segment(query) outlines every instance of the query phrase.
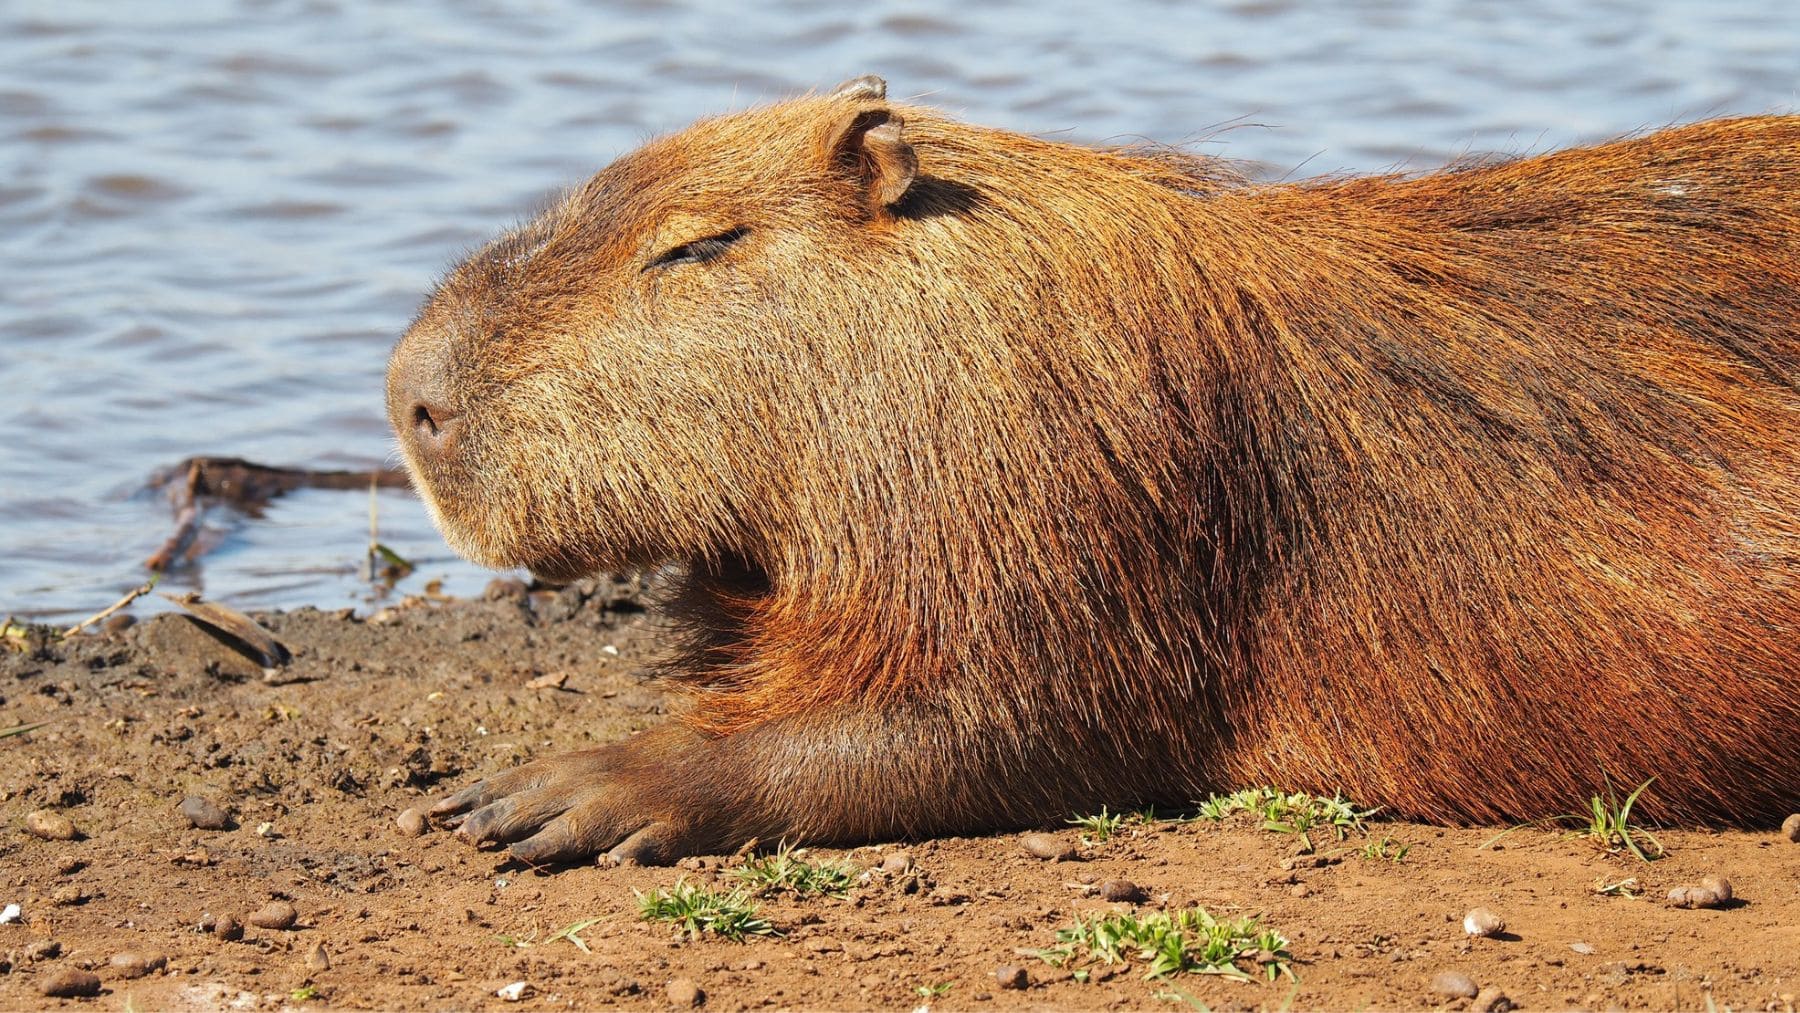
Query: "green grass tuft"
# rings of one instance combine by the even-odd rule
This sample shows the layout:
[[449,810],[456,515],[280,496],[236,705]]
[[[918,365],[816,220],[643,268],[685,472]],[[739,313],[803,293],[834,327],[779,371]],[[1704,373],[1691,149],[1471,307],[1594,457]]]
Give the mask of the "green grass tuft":
[[1267,786],[1247,789],[1222,796],[1215,794],[1197,805],[1198,818],[1221,822],[1238,813],[1251,813],[1261,818],[1263,829],[1299,836],[1306,851],[1314,851],[1313,830],[1330,830],[1340,843],[1353,831],[1366,832],[1362,822],[1380,809],[1359,809],[1339,794],[1327,798],[1301,793],[1287,793]]
[[1642,783],[1621,801],[1613,793],[1609,779],[1606,783],[1606,798],[1596,795],[1590,797],[1589,813],[1565,813],[1515,825],[1484,842],[1479,848],[1488,848],[1515,831],[1526,827],[1553,824],[1572,826],[1563,837],[1586,839],[1599,849],[1611,854],[1629,854],[1647,863],[1666,856],[1667,850],[1651,832],[1631,821],[1631,811],[1637,801],[1656,778],[1652,777]]
[[784,846],[771,854],[748,860],[742,865],[731,870],[729,874],[754,894],[763,895],[786,891],[799,898],[823,895],[845,897],[853,885],[856,870],[844,863],[821,864],[810,862],[801,857],[805,851]]
[[1410,849],[1410,845],[1399,842],[1390,837],[1384,836],[1378,840],[1372,839],[1356,853],[1364,859],[1374,861],[1386,861],[1397,864],[1403,861]]
[[1250,981],[1254,972],[1272,980],[1279,976],[1293,977],[1287,939],[1277,932],[1263,928],[1253,916],[1221,921],[1199,906],[1175,912],[1107,913],[1077,919],[1072,927],[1057,931],[1058,946],[1038,951],[1041,958],[1059,967],[1074,961],[1097,961],[1109,964],[1135,960],[1147,964],[1146,978],[1163,978],[1184,973],[1214,974]]
[[[1554,818],[1558,821],[1577,824],[1567,835],[1587,839],[1600,849],[1612,854],[1629,853],[1645,863],[1665,856],[1666,850],[1655,836],[1630,820],[1631,810],[1638,799],[1656,778],[1652,777],[1641,784],[1620,803],[1608,782],[1606,800],[1597,795],[1590,797],[1590,812],[1586,814],[1566,814]],[[1640,838],[1654,853],[1646,852]]]
[[670,888],[658,888],[647,894],[635,891],[641,920],[673,922],[691,938],[696,939],[706,932],[740,942],[748,935],[779,935],[767,920],[757,916],[757,906],[741,888],[727,892],[689,882],[683,877]]
[[1104,805],[1098,815],[1079,816],[1065,821],[1071,825],[1077,826],[1083,829],[1082,839],[1085,844],[1092,845],[1106,841],[1121,828],[1125,820],[1125,814],[1111,814]]

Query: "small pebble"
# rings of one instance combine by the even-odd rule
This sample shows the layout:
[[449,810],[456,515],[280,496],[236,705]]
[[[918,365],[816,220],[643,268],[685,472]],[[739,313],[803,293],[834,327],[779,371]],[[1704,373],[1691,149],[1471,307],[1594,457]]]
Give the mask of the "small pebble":
[[665,993],[670,1003],[678,1008],[691,1008],[699,1006],[704,1002],[705,994],[696,982],[684,977],[670,979],[665,988]]
[[86,860],[78,857],[68,856],[59,860],[57,864],[57,872],[61,875],[71,875],[87,866]]
[[0,910],[0,924],[9,924],[20,920],[22,916],[22,909],[18,903],[10,903]]
[[322,943],[315,943],[306,953],[305,962],[307,967],[312,971],[319,972],[329,970],[331,966],[329,956]]
[[194,829],[230,829],[230,814],[198,795],[188,795],[182,801],[182,815]]
[[1431,980],[1431,989],[1433,993],[1462,998],[1473,998],[1478,995],[1479,989],[1475,981],[1466,973],[1455,970],[1444,970],[1435,974]]
[[244,930],[242,922],[236,917],[229,914],[217,916],[210,930],[220,939],[226,941],[236,941],[243,937]]
[[1060,840],[1054,836],[1046,833],[1031,833],[1020,838],[1020,845],[1026,853],[1045,861],[1065,861],[1075,859],[1077,852],[1075,845]]
[[495,578],[486,585],[483,594],[484,600],[507,600],[522,601],[526,599],[528,592],[528,587],[524,582],[515,578]]
[[520,1002],[531,992],[531,987],[528,982],[521,980],[509,984],[498,989],[495,994],[505,1002]]
[[123,951],[113,955],[108,962],[109,969],[118,978],[135,979],[163,969],[166,965],[166,957],[160,954],[147,954],[134,951]]
[[1098,894],[1105,901],[1118,903],[1141,904],[1149,898],[1144,889],[1131,881],[1122,879],[1109,879],[1099,885]]
[[912,868],[913,862],[911,855],[905,852],[896,852],[885,857],[880,867],[883,872],[890,875],[897,875],[905,873]]
[[1734,894],[1732,885],[1728,879],[1719,875],[1708,875],[1701,879],[1700,886],[1716,895],[1720,902],[1727,902],[1733,899]]
[[1493,912],[1485,908],[1477,908],[1469,911],[1463,920],[1464,931],[1470,936],[1479,938],[1493,936],[1505,929],[1505,921]]
[[1570,944],[1570,949],[1578,954],[1587,955],[1592,955],[1595,951],[1593,946],[1585,942],[1578,941]]
[[23,955],[29,961],[35,962],[53,959],[60,955],[62,951],[61,943],[53,939],[40,939],[27,944],[23,949]]
[[415,808],[406,808],[396,818],[396,823],[399,829],[405,836],[414,837],[423,834],[426,828],[426,822],[423,813]]
[[101,989],[101,981],[97,976],[87,971],[72,967],[67,967],[43,979],[39,985],[40,992],[47,997],[66,998],[97,996]]
[[1782,834],[1791,842],[1800,843],[1800,812],[1787,816],[1782,825]]
[[1003,965],[994,970],[995,977],[1001,989],[1024,990],[1030,986],[1030,976],[1025,967],[1014,965]]
[[78,832],[71,820],[59,813],[49,810],[33,810],[24,816],[24,825],[28,832],[42,839],[67,841],[76,839]]
[[1473,1013],[1505,1013],[1513,1008],[1513,1002],[1498,988],[1491,986],[1480,990],[1468,1009]]
[[1289,892],[1293,896],[1297,898],[1303,898],[1309,896],[1312,892],[1310,887],[1304,883],[1300,883],[1292,886]]
[[1668,899],[1675,907],[1688,909],[1717,907],[1725,900],[1706,886],[1684,885],[1671,889],[1668,894]]
[[283,901],[272,901],[261,909],[249,915],[247,920],[250,924],[260,928],[282,930],[291,928],[297,919],[297,913],[293,905]]
[[81,887],[73,884],[68,884],[58,888],[51,894],[50,903],[54,906],[74,906],[82,904],[90,899],[88,894],[83,891]]

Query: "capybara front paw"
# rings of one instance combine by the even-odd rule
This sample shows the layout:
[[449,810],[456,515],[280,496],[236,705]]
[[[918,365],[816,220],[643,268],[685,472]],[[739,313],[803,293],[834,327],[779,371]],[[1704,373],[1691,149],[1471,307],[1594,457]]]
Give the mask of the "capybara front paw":
[[680,815],[676,786],[658,783],[666,778],[634,761],[633,750],[618,746],[566,754],[532,762],[479,782],[438,801],[430,810],[469,842],[505,844],[514,857],[531,864],[569,863],[602,855],[602,861],[658,865],[701,851],[711,842],[694,820]]

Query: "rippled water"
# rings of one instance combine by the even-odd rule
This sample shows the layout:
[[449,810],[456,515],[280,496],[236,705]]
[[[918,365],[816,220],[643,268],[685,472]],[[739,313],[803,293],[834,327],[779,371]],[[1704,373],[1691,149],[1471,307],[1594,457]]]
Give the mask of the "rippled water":
[[[1311,6],[1282,0],[1146,5],[1098,19],[1099,5],[927,2],[894,7],[806,2],[225,2],[9,2],[0,11],[0,611],[54,619],[88,613],[142,579],[141,562],[171,531],[168,503],[143,488],[154,469],[199,453],[310,467],[376,467],[389,457],[380,386],[386,352],[436,273],[470,246],[639,141],[695,118],[875,71],[902,97],[921,97],[972,120],[1081,140],[1205,141],[1202,150],[1260,162],[1273,175],[1427,166],[1469,151],[1536,150],[1717,114],[1789,110],[1800,104],[1800,7],[1784,3],[1373,2]],[[265,517],[224,528],[220,547],[171,581],[241,605],[357,604],[366,592],[356,573],[368,529],[366,496],[307,491],[278,501]],[[382,537],[456,591],[472,591],[485,576],[451,559],[410,497],[382,496]]]

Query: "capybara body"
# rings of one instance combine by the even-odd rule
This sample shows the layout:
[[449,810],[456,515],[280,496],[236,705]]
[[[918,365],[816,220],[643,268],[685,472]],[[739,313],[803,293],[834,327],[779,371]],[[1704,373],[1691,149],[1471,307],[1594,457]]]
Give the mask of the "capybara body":
[[597,570],[685,563],[668,608],[684,645],[666,669],[692,698],[684,717],[624,744],[528,763],[442,801],[470,838],[501,841],[534,862],[604,852],[651,862],[761,839],[848,841],[1025,826],[1108,805],[1175,804],[1253,783],[1344,794],[1395,815],[1440,822],[1521,820],[1569,810],[1594,793],[1654,780],[1640,811],[1668,822],[1760,824],[1800,807],[1800,116],[1701,122],[1618,143],[1425,175],[1252,185],[1213,162],[1166,152],[1081,147],[961,124],[924,108],[891,104],[874,78],[832,92],[704,122],[632,153],[451,272],[398,346],[389,372],[389,410],[417,484],[452,543],[475,560],[565,578]]

